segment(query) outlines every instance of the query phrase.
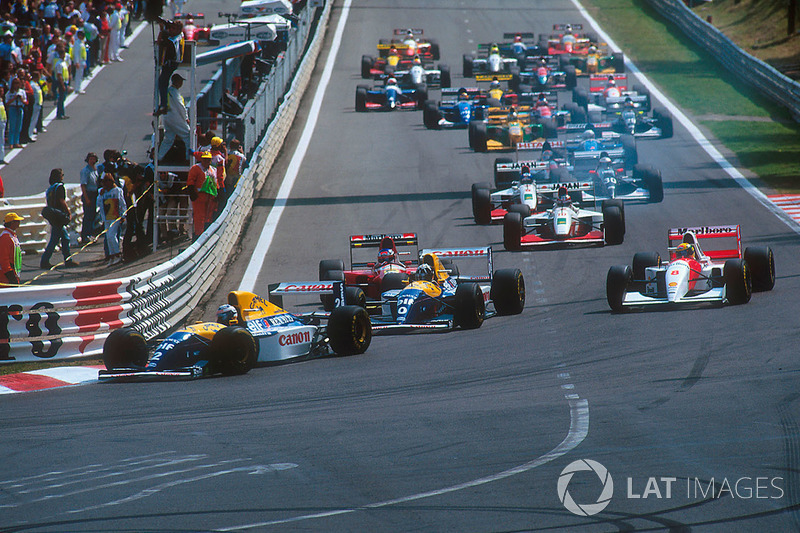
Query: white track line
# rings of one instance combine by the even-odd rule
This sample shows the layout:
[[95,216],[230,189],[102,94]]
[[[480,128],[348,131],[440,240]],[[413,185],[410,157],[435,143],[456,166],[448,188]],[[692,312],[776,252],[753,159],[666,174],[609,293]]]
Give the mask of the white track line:
[[251,258],[239,287],[241,291],[252,292],[256,284],[258,275],[263,267],[265,259],[299,171],[302,162],[307,152],[319,115],[322,104],[323,97],[331,77],[333,68],[341,43],[345,25],[348,17],[352,0],[345,0],[325,66],[315,93],[306,124],[293,156],[288,167],[274,204],[271,209]]
[[[752,183],[714,147],[710,141],[688,117],[675,105],[646,77],[626,55],[625,60],[626,69],[632,72],[658,100],[662,104],[671,112],[688,131],[695,140],[720,167],[739,185],[796,233],[800,234],[800,224],[789,217]],[[583,17],[588,20],[592,27],[609,46],[617,50],[621,49],[591,16],[578,0],[571,0]]]

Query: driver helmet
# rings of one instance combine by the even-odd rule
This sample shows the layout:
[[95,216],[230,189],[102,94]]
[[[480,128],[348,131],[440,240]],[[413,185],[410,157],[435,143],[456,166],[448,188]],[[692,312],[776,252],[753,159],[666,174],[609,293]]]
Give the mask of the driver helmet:
[[490,86],[490,90],[499,89],[500,89],[500,83],[496,77],[491,81]]
[[490,53],[495,54],[495,53],[499,53],[499,47],[497,44],[493,43],[490,48]]
[[593,54],[597,52],[597,50],[596,46],[592,45],[588,48],[588,52],[591,54]]
[[420,63],[421,65],[421,60],[419,56],[420,55],[415,55],[413,59],[413,64],[419,65]]
[[514,38],[514,42],[522,42],[522,38],[521,35],[516,35]]
[[509,112],[508,116],[509,120],[516,120],[518,117],[517,112],[516,110],[512,108]]
[[559,187],[558,194],[558,198],[559,202],[566,204],[568,204],[571,202],[571,198],[566,187]]
[[567,24],[565,28],[565,33],[572,33],[572,28],[571,24]]
[[378,251],[378,261],[381,263],[388,263],[394,261],[396,257],[395,252],[391,249],[385,248]]
[[609,87],[616,86],[616,84],[615,80],[613,76],[609,76],[608,79],[607,84]]
[[216,315],[218,323],[228,326],[234,325],[238,324],[238,314],[236,310],[232,305],[228,304],[224,304],[220,306],[219,305]]
[[595,132],[591,129],[586,129],[588,130],[584,131],[581,138],[585,140],[591,140],[595,139]]
[[390,48],[389,53],[392,54],[397,54],[397,49],[395,45],[391,45]]
[[417,280],[426,281],[433,281],[434,277],[434,272],[431,266],[425,263],[424,263],[418,267],[416,271],[416,276]]
[[625,99],[624,104],[625,107],[629,107],[630,108],[634,107],[634,105],[631,98],[628,95]]
[[676,249],[675,254],[676,258],[680,259],[681,258],[695,258],[695,253],[693,245],[689,243],[681,243]]
[[537,104],[540,105],[547,104],[547,98],[545,93],[539,93],[537,101]]
[[552,160],[553,154],[552,150],[543,148],[541,155],[541,160],[544,161],[548,161]]
[[461,87],[458,91],[458,99],[461,100],[465,100],[469,99],[469,94],[467,90],[468,89]]
[[397,82],[396,78],[392,77],[387,80],[387,85],[396,85],[397,83]]
[[523,165],[520,170],[520,181],[523,183],[528,183],[532,182],[531,172],[529,166],[525,165]]
[[610,167],[612,162],[611,158],[607,155],[605,155],[600,157],[599,162],[599,167],[605,168],[609,168]]

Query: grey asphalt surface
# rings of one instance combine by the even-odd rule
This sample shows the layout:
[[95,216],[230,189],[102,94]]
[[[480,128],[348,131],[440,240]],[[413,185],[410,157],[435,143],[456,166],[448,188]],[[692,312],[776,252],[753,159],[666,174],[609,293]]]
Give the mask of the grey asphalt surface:
[[[0,469],[0,529],[12,531],[207,530],[366,531],[795,531],[800,529],[800,432],[798,428],[798,237],[717,168],[678,125],[674,139],[639,142],[640,158],[663,171],[666,199],[659,205],[628,205],[626,242],[616,247],[496,254],[496,267],[521,267],[529,296],[523,315],[488,320],[479,330],[375,339],[367,354],[255,370],[244,376],[184,383],[104,384],[4,398],[1,418],[6,459]],[[422,27],[440,41],[444,61],[460,74],[461,54],[508,31],[546,32],[553,23],[579,20],[570,3],[540,1],[472,2],[447,0],[432,6],[411,2],[355,3],[311,145],[257,284],[316,276],[318,259],[347,257],[347,236],[354,233],[417,231],[423,246],[501,245],[502,228],[473,225],[468,192],[472,182],[489,181],[494,156],[470,152],[465,131],[426,131],[420,113],[356,114],[352,106],[360,56],[395,27]],[[611,315],[605,300],[605,274],[610,265],[628,263],[636,251],[666,251],[667,227],[741,223],[745,245],[770,245],[775,253],[778,277],[774,292],[757,294],[744,306]],[[614,479],[613,497],[605,510],[591,517],[573,515],[560,502],[556,484],[564,468],[581,458],[600,462]],[[287,149],[257,203],[239,255],[211,301],[219,302],[241,276],[275,194],[276,184],[291,154]],[[602,485],[592,472],[577,472],[567,486],[575,503],[595,503]],[[214,302],[197,314],[210,319]]]

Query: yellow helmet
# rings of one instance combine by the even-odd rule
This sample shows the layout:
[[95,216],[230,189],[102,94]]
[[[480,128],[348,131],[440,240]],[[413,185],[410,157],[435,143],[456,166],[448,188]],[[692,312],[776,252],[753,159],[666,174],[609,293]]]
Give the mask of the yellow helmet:
[[675,253],[677,258],[695,258],[695,254],[694,247],[689,243],[681,243],[676,249]]

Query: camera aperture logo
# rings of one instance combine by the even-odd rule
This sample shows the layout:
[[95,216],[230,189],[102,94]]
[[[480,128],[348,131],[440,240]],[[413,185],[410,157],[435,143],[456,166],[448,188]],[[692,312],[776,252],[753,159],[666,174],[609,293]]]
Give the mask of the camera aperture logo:
[[[588,459],[583,459],[572,462],[563,469],[559,477],[557,485],[558,497],[567,510],[578,516],[592,516],[602,511],[609,504],[613,494],[613,480],[609,472],[603,465],[596,461]],[[595,503],[590,503],[580,504],[574,501],[568,490],[568,486],[574,474],[583,471],[593,471],[598,477],[603,486],[601,493],[598,499]]]

